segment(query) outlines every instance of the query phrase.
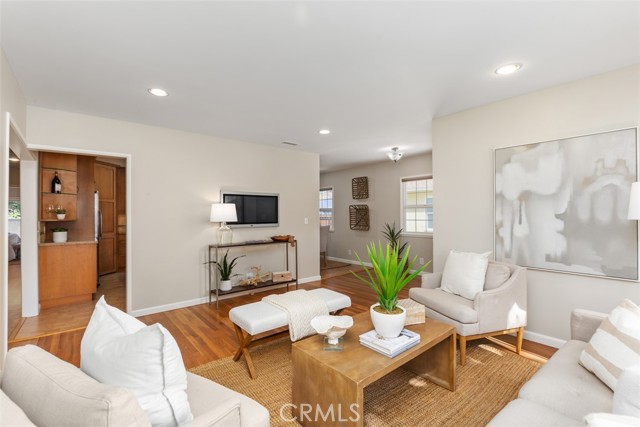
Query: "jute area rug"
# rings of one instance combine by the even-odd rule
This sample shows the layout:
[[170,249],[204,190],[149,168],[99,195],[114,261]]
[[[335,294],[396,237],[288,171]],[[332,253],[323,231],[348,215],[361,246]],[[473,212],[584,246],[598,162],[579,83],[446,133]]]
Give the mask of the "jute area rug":
[[[457,391],[451,392],[400,368],[365,388],[365,426],[427,426],[476,427],[485,426],[507,403],[515,398],[520,388],[538,369],[540,364],[483,340],[468,344],[466,363],[465,367],[457,366]],[[288,421],[292,419],[290,407],[292,388],[291,345],[288,337],[283,337],[251,350],[257,373],[255,381],[250,379],[243,359],[235,363],[230,357],[193,368],[191,372],[203,376],[252,398],[267,408],[271,416],[271,426],[299,426],[296,422]]]

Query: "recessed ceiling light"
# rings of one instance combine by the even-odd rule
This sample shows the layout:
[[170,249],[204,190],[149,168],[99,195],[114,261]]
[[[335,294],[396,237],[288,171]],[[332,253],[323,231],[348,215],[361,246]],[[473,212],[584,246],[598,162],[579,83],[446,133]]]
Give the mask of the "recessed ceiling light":
[[517,63],[515,63],[506,65],[500,67],[495,70],[495,73],[499,75],[507,75],[512,73],[518,70],[522,67],[522,65]]
[[148,89],[148,92],[155,96],[161,97],[165,97],[169,95],[168,94],[165,90],[158,88],[152,88]]
[[319,131],[319,134],[323,135],[327,135],[331,133],[331,131],[327,129],[323,129]]

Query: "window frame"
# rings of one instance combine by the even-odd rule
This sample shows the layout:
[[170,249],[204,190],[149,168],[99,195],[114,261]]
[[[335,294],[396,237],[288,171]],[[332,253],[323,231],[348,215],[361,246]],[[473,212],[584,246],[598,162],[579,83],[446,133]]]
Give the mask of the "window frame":
[[[319,188],[319,193],[323,191],[331,191],[331,208],[321,208],[319,205],[319,213],[324,210],[325,211],[330,210],[331,214],[330,227],[328,231],[333,232],[335,228],[335,190],[333,186],[325,186]],[[319,222],[322,226],[321,220],[322,222],[322,218],[320,215]]]
[[[405,182],[423,180],[432,181],[432,187],[433,185],[433,174],[421,174],[421,175],[402,177],[400,179],[400,191],[401,195],[400,200],[400,213],[401,223],[403,231],[400,235],[412,237],[432,237],[436,226],[432,226],[432,229],[424,232],[410,232],[406,231],[406,211],[407,207],[406,200]],[[427,203],[423,205],[412,205],[409,207],[422,207],[434,209],[433,196],[431,204]]]

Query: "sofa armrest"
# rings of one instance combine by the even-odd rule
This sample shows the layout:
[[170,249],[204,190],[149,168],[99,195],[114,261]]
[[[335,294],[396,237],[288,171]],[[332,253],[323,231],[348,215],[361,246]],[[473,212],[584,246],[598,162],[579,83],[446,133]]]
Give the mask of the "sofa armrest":
[[241,403],[239,399],[228,399],[220,402],[216,402],[215,406],[205,412],[201,413],[194,418],[191,424],[192,427],[228,427],[235,426],[240,427],[240,409]]
[[506,281],[500,286],[494,289],[479,292],[474,299],[474,307],[478,313],[479,333],[489,332],[526,326],[527,320],[527,285],[526,268],[518,267]]
[[440,287],[442,276],[442,272],[436,273],[421,273],[421,287],[429,289],[435,289]]
[[602,322],[607,316],[607,314],[583,309],[574,309],[571,314],[571,340],[578,340],[588,342]]

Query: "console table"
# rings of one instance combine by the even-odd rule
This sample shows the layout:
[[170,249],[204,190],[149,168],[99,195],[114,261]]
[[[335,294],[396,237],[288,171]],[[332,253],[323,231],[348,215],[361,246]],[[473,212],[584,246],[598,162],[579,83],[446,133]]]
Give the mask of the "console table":
[[[209,276],[208,275],[209,289],[209,304],[215,294],[216,310],[219,306],[219,300],[220,296],[259,289],[282,285],[286,285],[289,291],[289,284],[294,283],[298,289],[298,253],[297,240],[287,241],[262,240],[260,241],[250,241],[228,244],[216,244],[208,246],[207,260]],[[253,285],[249,285],[243,286],[239,285],[233,286],[231,290],[227,291],[223,291],[219,290],[219,278],[213,260],[219,260],[219,250],[223,249],[238,248],[253,246],[271,246],[267,249],[278,248],[282,249],[284,244],[285,254],[285,269],[289,272],[289,244],[294,248],[293,253],[295,257],[295,275],[291,280],[279,282],[274,282],[271,280]]]

